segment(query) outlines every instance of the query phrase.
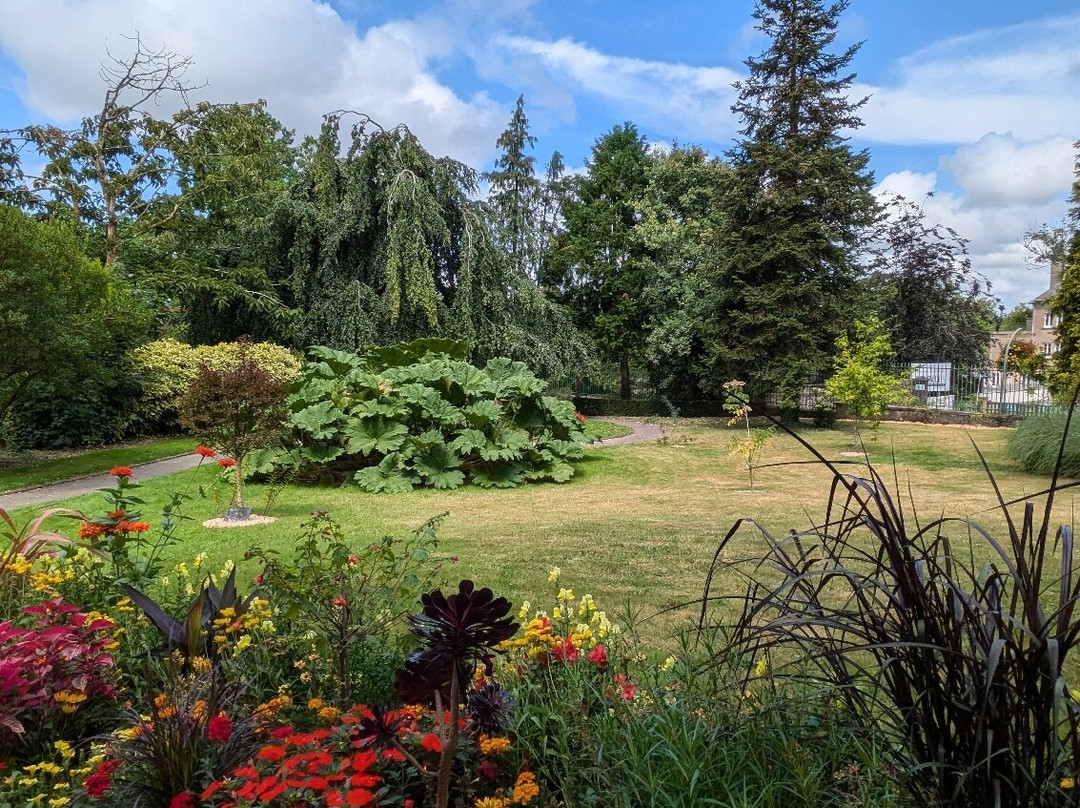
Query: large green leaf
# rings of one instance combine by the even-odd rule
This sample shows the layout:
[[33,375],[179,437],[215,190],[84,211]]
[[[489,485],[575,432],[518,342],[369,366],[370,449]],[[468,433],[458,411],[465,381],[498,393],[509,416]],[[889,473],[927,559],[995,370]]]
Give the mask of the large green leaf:
[[367,351],[364,358],[366,366],[377,371],[386,368],[408,366],[421,362],[432,356],[445,355],[455,359],[464,360],[468,355],[470,348],[469,344],[449,339],[428,337],[418,339],[408,343],[401,343],[389,346],[373,348]]
[[316,441],[322,441],[335,438],[339,433],[341,424],[345,419],[345,414],[330,401],[321,401],[292,414],[289,420],[290,424],[306,432]]
[[449,444],[450,448],[463,455],[467,455],[477,451],[487,445],[487,437],[482,431],[475,429],[469,428],[464,430]]
[[527,436],[523,431],[510,427],[501,427],[493,430],[488,443],[480,449],[480,455],[485,460],[515,460],[520,458],[531,446]]
[[402,493],[411,491],[418,480],[417,476],[409,470],[401,468],[397,454],[389,454],[378,465],[362,469],[354,474],[354,479],[363,489],[372,493]]
[[497,397],[523,397],[541,394],[547,387],[547,383],[535,377],[523,362],[506,359],[502,357],[490,359],[485,368],[494,386],[493,394]]
[[519,486],[524,480],[524,474],[522,470],[517,464],[506,462],[495,462],[476,468],[472,472],[472,483],[482,488],[511,488]]
[[405,414],[407,410],[403,403],[397,400],[375,399],[371,399],[356,402],[350,410],[350,415],[355,418],[362,418],[370,416],[385,416],[391,418],[396,418]]
[[458,470],[461,464],[461,458],[444,444],[440,442],[430,446],[424,451],[415,455],[413,459],[413,469],[424,478],[426,482],[438,489],[450,489],[460,487],[465,481],[465,475]]
[[323,346],[314,346],[307,351],[313,362],[320,363],[330,370],[334,376],[341,376],[354,369],[362,368],[362,360],[357,354],[337,350]]
[[489,400],[481,400],[464,408],[463,412],[468,423],[476,428],[499,422],[504,416],[503,410],[496,402]]
[[367,455],[375,451],[386,454],[400,449],[408,436],[407,426],[382,417],[376,416],[353,421],[343,430],[347,440],[347,448],[349,452]]

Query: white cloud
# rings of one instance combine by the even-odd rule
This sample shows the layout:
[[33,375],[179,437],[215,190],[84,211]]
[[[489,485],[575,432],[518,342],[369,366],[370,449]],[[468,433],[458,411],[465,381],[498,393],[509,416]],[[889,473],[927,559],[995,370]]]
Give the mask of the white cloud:
[[989,133],[971,145],[963,146],[940,160],[941,167],[953,175],[964,191],[965,205],[995,207],[1020,204],[1037,205],[1052,202],[1068,192],[1071,186],[1074,162],[1072,141],[1065,137],[1055,137],[1032,143],[1022,143],[1010,134]]
[[973,142],[988,132],[1009,131],[1022,140],[1044,139],[1048,134],[1074,134],[1080,105],[1080,40],[1074,35],[1080,26],[1080,14],[1045,19],[944,40],[902,59],[898,65],[899,76],[896,85],[876,87],[862,85],[854,89],[857,97],[872,95],[861,116],[866,125],[858,135],[873,142],[905,144]]
[[430,63],[451,53],[453,40],[435,14],[420,20],[398,20],[369,28],[361,35],[330,6],[313,0],[127,0],[0,0],[0,13],[6,21],[0,32],[0,47],[23,71],[22,101],[31,112],[61,123],[73,122],[99,108],[104,89],[97,70],[106,57],[106,43],[117,56],[131,51],[123,36],[137,31],[150,48],[166,45],[171,51],[192,56],[194,63],[187,76],[193,84],[209,83],[197,96],[217,101],[247,101],[266,97],[272,113],[303,134],[317,130],[322,114],[337,109],[353,109],[367,114],[383,125],[407,124],[433,154],[448,154],[471,163],[485,160],[507,114],[483,93],[464,99],[438,79]]
[[497,38],[496,45],[511,55],[528,58],[550,75],[569,85],[586,98],[603,101],[627,115],[632,110],[634,119],[654,130],[691,141],[705,140],[716,142],[731,136],[735,130],[735,120],[728,109],[736,96],[731,85],[740,77],[734,71],[723,67],[702,67],[609,55],[567,38],[550,41],[515,36]]

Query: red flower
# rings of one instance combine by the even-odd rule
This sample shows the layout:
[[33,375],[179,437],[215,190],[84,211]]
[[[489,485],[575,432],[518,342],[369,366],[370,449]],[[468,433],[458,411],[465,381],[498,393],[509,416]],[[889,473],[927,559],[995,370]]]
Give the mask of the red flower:
[[112,469],[111,468],[110,475],[114,477],[118,477],[129,478],[133,476],[131,468],[124,466],[119,466]]
[[494,781],[498,778],[498,765],[495,761],[484,759],[478,765],[478,769],[483,776],[489,780]]
[[236,461],[231,458],[220,458],[217,462],[218,465],[223,468],[228,468],[234,466]]
[[586,424],[587,418],[584,414],[579,411],[575,411],[575,418],[579,424]]
[[616,684],[620,685],[622,689],[621,694],[623,699],[629,701],[634,699],[636,690],[635,686],[622,674],[616,674],[614,677]]
[[217,742],[225,742],[231,737],[233,729],[232,721],[223,712],[211,718],[207,724],[207,737],[210,741]]
[[602,644],[598,644],[593,650],[588,653],[587,658],[594,663],[598,665],[604,665],[608,663],[608,658],[605,646]]
[[140,533],[149,531],[151,526],[148,522],[142,521],[133,521],[121,520],[114,528],[120,532],[133,532]]
[[335,607],[344,608],[348,606],[348,598],[343,595],[339,595],[333,599],[332,603]]
[[438,753],[442,751],[442,744],[439,738],[435,735],[430,733],[421,737],[420,744],[427,751]]
[[574,645],[570,638],[566,638],[563,642],[561,646],[555,646],[552,650],[552,655],[556,660],[565,662],[569,664],[576,662],[579,657],[578,649]]
[[177,794],[170,800],[168,808],[198,808],[198,802],[196,796],[188,790]]
[[92,773],[83,779],[83,787],[88,796],[98,798],[104,795],[111,786],[111,775],[120,765],[120,760],[109,760],[99,764]]
[[203,445],[198,445],[194,451],[197,455],[208,459],[213,458],[216,453],[214,449]]
[[265,576],[261,573],[255,576],[254,576],[253,580],[257,585],[261,585],[265,583]]

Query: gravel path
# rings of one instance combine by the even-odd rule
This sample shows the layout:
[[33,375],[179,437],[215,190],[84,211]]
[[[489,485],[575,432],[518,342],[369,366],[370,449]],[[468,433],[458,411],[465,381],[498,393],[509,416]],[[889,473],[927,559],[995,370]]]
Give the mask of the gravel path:
[[[0,507],[7,510],[31,506],[37,506],[94,492],[99,489],[113,487],[113,480],[107,472],[100,474],[44,485],[0,495]],[[612,417],[603,419],[632,429],[633,433],[621,437],[604,439],[590,445],[597,447],[659,440],[663,435],[659,426],[641,419]],[[193,468],[198,465],[199,457],[193,453],[132,466],[133,480],[138,483],[151,478]]]

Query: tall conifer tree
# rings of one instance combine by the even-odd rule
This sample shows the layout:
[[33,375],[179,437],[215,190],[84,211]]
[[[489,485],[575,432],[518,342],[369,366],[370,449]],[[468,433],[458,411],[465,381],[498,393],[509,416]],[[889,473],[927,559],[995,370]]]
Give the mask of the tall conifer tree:
[[536,280],[538,269],[538,229],[537,210],[541,187],[534,170],[535,158],[525,152],[535,146],[536,138],[528,133],[528,118],[524,114],[524,98],[520,95],[508,126],[495,143],[502,151],[496,160],[493,171],[483,174],[491,184],[489,199],[495,218],[495,235],[498,243],[506,252],[514,269]]
[[864,101],[848,97],[855,75],[847,71],[859,45],[831,54],[839,18],[848,0],[759,0],[754,16],[756,27],[772,41],[761,57],[748,59],[749,77],[735,85],[740,95],[732,108],[743,119],[742,139],[729,155],[733,170],[724,203],[729,224],[719,239],[712,293],[702,298],[708,339],[700,370],[705,389],[719,390],[723,382],[736,377],[778,390],[783,404],[794,405],[803,384],[816,372],[826,369],[835,339],[847,323],[857,273],[848,254],[859,229],[872,221],[875,211],[867,152],[852,152],[843,134],[862,125],[857,113]]

